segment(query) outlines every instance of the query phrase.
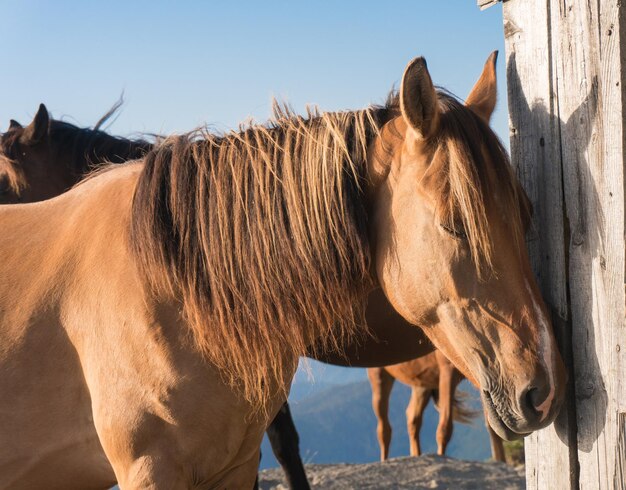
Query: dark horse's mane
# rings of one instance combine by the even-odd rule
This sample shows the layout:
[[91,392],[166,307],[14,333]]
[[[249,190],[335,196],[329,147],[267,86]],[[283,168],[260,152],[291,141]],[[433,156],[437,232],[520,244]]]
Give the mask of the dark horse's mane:
[[72,171],[78,175],[83,175],[95,166],[104,163],[123,163],[130,160],[141,158],[152,148],[152,144],[145,140],[139,139],[134,140],[108,134],[97,127],[105,121],[101,120],[95,128],[81,128],[65,121],[51,119],[49,127],[50,140],[55,142],[52,146],[55,158],[59,155],[70,155],[69,165]]
[[[294,365],[290,362],[304,354],[314,340],[324,348],[335,348],[362,327],[367,290],[371,279],[367,217],[363,196],[368,146],[379,133],[381,126],[399,114],[397,95],[390,97],[387,104],[358,111],[327,113],[311,112],[304,118],[278,106],[271,122],[222,135],[199,132],[169,138],[148,153],[134,193],[131,221],[131,243],[142,269],[158,291],[182,298],[183,311],[197,346],[255,406],[262,407],[279,386],[289,386]],[[449,94],[440,91],[441,131],[434,146],[450,155],[440,196],[439,210],[443,220],[459,220],[466,229],[472,252],[489,257],[486,203],[495,188],[501,188],[504,206],[518,195],[505,151],[486,124]]]

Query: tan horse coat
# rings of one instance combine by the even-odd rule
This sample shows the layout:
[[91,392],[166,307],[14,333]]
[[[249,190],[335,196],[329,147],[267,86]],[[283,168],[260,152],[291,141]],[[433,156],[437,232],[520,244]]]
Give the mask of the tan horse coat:
[[[2,327],[0,331],[0,364],[15,375],[0,377],[0,392],[13,396],[2,408],[3,426],[19,428],[12,439],[0,445],[0,488],[14,488],[16,480],[22,488],[66,488],[70,481],[75,488],[106,487],[118,481],[122,487],[150,486],[150,481],[135,481],[135,475],[142,474],[143,452],[159,437],[162,454],[151,454],[150,465],[162,459],[169,461],[162,471],[157,465],[148,472],[165,488],[187,488],[199,483],[224,488],[251,488],[258,463],[258,448],[270,415],[253,421],[247,426],[239,423],[249,415],[249,407],[220,381],[220,376],[189,348],[178,310],[150,297],[130,258],[124,232],[135,181],[142,166],[134,164],[114,172],[108,172],[45,204],[14,205],[1,208],[0,250],[2,250],[0,291]],[[180,476],[164,474],[173,461],[187,470],[182,481]],[[6,246],[17,235],[29,237],[19,248]],[[115,207],[114,212],[100,213],[103,200]],[[125,468],[125,472],[114,475],[107,458],[118,468]],[[233,462],[248,470],[233,472]],[[195,481],[201,475],[211,475],[210,481]],[[283,401],[276,398],[271,415]],[[29,226],[34,219],[40,226]]]

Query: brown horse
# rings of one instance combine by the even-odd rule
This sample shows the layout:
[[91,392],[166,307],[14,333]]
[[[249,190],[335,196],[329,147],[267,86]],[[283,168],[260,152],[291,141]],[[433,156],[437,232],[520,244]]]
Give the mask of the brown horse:
[[[406,413],[411,456],[421,455],[420,442],[420,432],[423,414],[430,399],[434,400],[439,412],[439,421],[436,434],[439,455],[444,455],[453,431],[453,420],[468,423],[474,414],[463,407],[462,400],[455,395],[457,387],[464,377],[439,350],[425,356],[406,362],[383,367],[371,368],[367,370],[372,389],[372,405],[377,418],[377,435],[381,452],[381,461],[388,459],[392,430],[388,418],[388,408],[390,395],[395,379],[411,387],[412,393]],[[504,461],[504,451],[501,438],[486,424],[490,437],[493,460]]]
[[[41,201],[58,195],[68,190],[89,172],[106,163],[120,163],[142,157],[153,145],[142,139],[133,140],[111,135],[98,129],[118,109],[116,104],[93,128],[81,128],[67,122],[51,118],[45,105],[41,104],[32,122],[25,127],[11,119],[8,131],[0,136],[0,204],[24,203]],[[367,311],[367,321],[371,334],[363,337],[346,339],[339,349],[329,349],[314,345],[308,351],[308,356],[324,362],[344,366],[361,367],[380,366],[412,359],[431,352],[433,348],[424,333],[404,320],[391,306],[381,290],[377,289],[370,294]]]
[[[57,183],[63,183],[68,187],[78,182],[81,171],[86,173],[108,162],[121,162],[141,156],[151,148],[151,144],[143,140],[130,140],[101,131],[96,128],[105,122],[116,111],[117,105],[101,119],[94,129],[80,127],[51,118],[45,106],[41,104],[32,122],[25,127],[12,119],[8,131],[0,136],[0,163],[4,165],[5,172],[0,175],[0,181],[10,184],[9,173],[22,176],[21,187],[12,187],[7,185],[0,197],[0,203],[18,202],[35,202],[67,190]],[[416,348],[430,349],[430,343],[415,337],[420,331],[409,325],[384,301],[384,296],[372,294],[366,314],[369,327],[376,332],[376,337],[367,337],[364,342],[344,346],[341,353],[336,353],[335,364],[370,364],[381,361],[380,355],[404,356],[408,345],[412,354]],[[268,427],[267,432],[273,451],[284,470],[291,488],[307,488],[308,484],[298,449],[298,436],[286,402]],[[389,336],[395,332],[403,333],[406,328],[406,337],[390,340]],[[334,361],[329,354],[318,353],[317,357],[329,362]],[[43,178],[54,175],[53,179]]]
[[469,377],[480,384],[492,427],[507,438],[523,435],[552,423],[562,401],[564,370],[523,245],[519,187],[503,149],[486,122],[495,90],[483,82],[471,95],[466,106],[444,92],[435,92],[423,58],[407,66],[398,96],[384,106],[353,112],[312,114],[306,119],[279,111],[274,123],[220,136],[205,134],[171,138],[136,163],[111,167],[57,198],[42,202],[0,208],[0,390],[3,394],[1,439],[15,441],[0,448],[0,477],[4,486],[103,487],[117,479],[122,487],[184,488],[195,485],[237,488],[253,486],[262,432],[284,399],[299,357],[315,345],[337,348],[364,331],[364,312],[370,288],[380,286],[394,308],[409,322],[418,326]]
[[[0,204],[35,202],[60,194],[77,183],[80,177],[101,165],[111,162],[120,163],[142,156],[153,146],[145,140],[133,140],[111,135],[98,129],[120,107],[116,104],[97,124],[95,128],[81,128],[69,123],[53,119],[45,106],[41,104],[32,122],[25,127],[11,119],[8,131],[0,136]],[[373,294],[368,309],[368,319],[373,329],[388,323],[386,328],[374,337],[367,337],[363,342],[347,344],[341,353],[319,352],[316,356],[328,362],[334,360],[341,365],[380,362],[389,357],[406,356],[407,345],[411,346],[408,352],[417,354],[423,349],[430,349],[430,343],[423,340],[421,331],[415,329],[402,320],[388,305],[381,296]],[[283,468],[290,488],[308,489],[308,483],[298,448],[298,435],[286,401],[266,430],[273,452]],[[390,340],[391,335],[400,335],[399,339]],[[373,318],[380,314],[389,315],[385,318]]]

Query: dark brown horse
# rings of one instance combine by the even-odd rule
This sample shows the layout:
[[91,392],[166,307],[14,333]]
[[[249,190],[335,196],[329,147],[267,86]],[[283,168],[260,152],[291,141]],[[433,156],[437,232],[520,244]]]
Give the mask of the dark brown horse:
[[108,113],[94,128],[80,128],[67,122],[51,118],[45,106],[41,104],[33,120],[28,126],[24,127],[15,120],[11,120],[8,131],[0,137],[0,204],[36,202],[56,196],[66,191],[74,185],[96,166],[105,163],[119,163],[143,157],[153,145],[144,140],[133,140],[113,136],[98,129],[113,112]]

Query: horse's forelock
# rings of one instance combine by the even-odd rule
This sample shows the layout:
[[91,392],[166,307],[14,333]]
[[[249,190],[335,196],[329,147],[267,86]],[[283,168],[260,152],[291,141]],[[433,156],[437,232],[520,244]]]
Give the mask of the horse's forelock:
[[442,110],[440,131],[436,142],[446,153],[446,178],[442,180],[445,186],[438,194],[440,201],[438,205],[441,220],[448,223],[461,222],[468,239],[472,256],[479,270],[485,266],[489,269],[492,265],[493,243],[491,236],[488,215],[493,206],[497,206],[499,210],[508,214],[510,225],[517,241],[523,237],[523,226],[520,191],[520,185],[515,176],[506,151],[496,135],[483,120],[451,95],[443,91],[439,91],[439,99]]

